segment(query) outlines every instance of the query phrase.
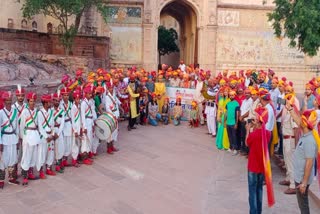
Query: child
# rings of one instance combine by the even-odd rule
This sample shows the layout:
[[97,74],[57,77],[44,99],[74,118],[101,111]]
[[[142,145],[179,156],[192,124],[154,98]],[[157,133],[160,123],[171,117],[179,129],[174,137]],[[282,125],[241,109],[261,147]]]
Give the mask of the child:
[[149,124],[151,124],[153,126],[157,126],[158,124],[158,122],[161,118],[161,116],[158,110],[158,106],[156,94],[154,93],[152,93],[152,99],[153,97],[152,101],[149,102],[148,107],[148,120]]
[[162,110],[161,119],[165,125],[168,125],[169,121],[169,99],[167,96],[164,101],[164,106],[163,104]]
[[191,128],[196,127],[198,127],[199,121],[198,116],[198,112],[197,103],[196,101],[192,101],[191,105],[192,109],[190,112],[190,116],[189,125]]
[[176,99],[176,103],[173,109],[173,122],[175,126],[178,126],[180,123],[182,115],[181,97],[177,97]]
[[146,125],[147,119],[147,111],[148,99],[147,94],[148,96],[148,89],[146,88],[144,88],[139,99],[139,103],[140,119],[140,125]]

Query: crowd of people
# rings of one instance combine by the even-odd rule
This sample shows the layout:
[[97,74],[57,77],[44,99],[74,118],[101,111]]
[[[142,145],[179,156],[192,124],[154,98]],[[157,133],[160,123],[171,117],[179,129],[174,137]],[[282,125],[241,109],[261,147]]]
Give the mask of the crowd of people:
[[[191,103],[190,115],[188,115],[190,128],[207,123],[208,132],[215,140],[217,149],[228,151],[234,156],[239,154],[248,157],[248,178],[250,213],[262,213],[262,186],[265,181],[268,187],[272,186],[270,162],[269,156],[277,155],[284,160],[279,165],[287,170],[286,177],[279,184],[289,186],[284,194],[297,194],[300,209],[308,214],[308,187],[316,174],[316,158],[319,144],[318,127],[320,119],[320,78],[315,78],[306,84],[304,101],[300,104],[295,93],[293,83],[277,76],[274,71],[252,70],[233,72],[226,70],[214,76],[211,71],[205,71],[198,65],[186,66],[182,60],[177,70],[164,64],[159,71],[148,72],[143,69],[139,70],[135,67],[127,69],[112,69],[108,71],[100,69],[85,76],[82,70],[75,71],[75,79],[66,74],[61,78],[62,86],[52,95],[44,94],[40,97],[41,105],[37,105],[37,94],[18,87],[15,93],[17,102],[13,103],[13,93],[6,91],[1,94],[3,102],[0,112],[1,135],[0,146],[0,188],[4,187],[5,174],[8,170],[8,183],[19,185],[17,169],[21,168],[22,184],[27,186],[29,180],[44,179],[48,176],[54,176],[57,172],[62,173],[67,166],[79,167],[79,164],[91,165],[101,141],[95,131],[97,119],[107,113],[116,126],[107,140],[107,153],[112,154],[118,150],[114,145],[118,138],[118,121],[128,119],[127,131],[136,129],[136,124],[158,126],[160,122],[165,125],[172,123],[176,126],[180,124],[183,114],[181,97],[177,96],[174,106],[170,111],[169,98],[166,94],[166,87],[194,88],[194,98]],[[272,202],[272,187],[268,192],[270,206]],[[35,176],[36,170],[40,176]]]

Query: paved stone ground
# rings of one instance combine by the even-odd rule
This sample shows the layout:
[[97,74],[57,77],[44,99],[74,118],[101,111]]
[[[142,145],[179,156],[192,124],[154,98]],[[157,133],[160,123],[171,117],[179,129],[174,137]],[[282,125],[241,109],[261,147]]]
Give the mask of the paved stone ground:
[[[139,126],[137,130],[129,132],[125,129],[126,123],[120,123],[121,132],[118,146],[121,150],[115,155],[100,154],[92,166],[82,166],[78,168],[68,168],[64,174],[49,178],[45,180],[31,181],[28,187],[6,185],[4,190],[0,190],[0,214],[5,213],[23,214],[36,213],[75,213],[79,214],[86,213],[117,214],[209,214],[226,213],[239,214],[248,213],[246,167],[247,159],[239,156],[234,157],[223,151],[218,151],[215,147],[214,138],[204,134],[208,131],[203,127],[195,129],[188,128],[186,124],[176,127],[169,125],[155,128],[150,126],[144,127]],[[292,214],[299,213],[295,195],[288,196],[281,193],[286,189],[276,184],[282,179],[282,175],[275,167],[274,174],[276,205],[270,209],[266,207],[266,196],[264,196],[264,213],[288,213]],[[312,213],[317,213],[318,209],[311,200]]]

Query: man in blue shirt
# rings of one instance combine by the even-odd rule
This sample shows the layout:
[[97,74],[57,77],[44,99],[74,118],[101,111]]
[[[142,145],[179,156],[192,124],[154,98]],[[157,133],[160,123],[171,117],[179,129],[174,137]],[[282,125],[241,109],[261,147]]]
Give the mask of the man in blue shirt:
[[314,87],[314,86],[309,83],[307,83],[305,89],[305,95],[304,99],[302,103],[302,109],[300,110],[304,111],[307,110],[314,109],[314,104],[315,96],[313,95]]

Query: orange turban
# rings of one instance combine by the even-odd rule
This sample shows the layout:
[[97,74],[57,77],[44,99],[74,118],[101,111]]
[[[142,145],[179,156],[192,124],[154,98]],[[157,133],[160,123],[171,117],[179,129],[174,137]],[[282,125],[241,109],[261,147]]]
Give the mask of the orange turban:
[[236,91],[232,90],[229,92],[229,95],[236,95]]

